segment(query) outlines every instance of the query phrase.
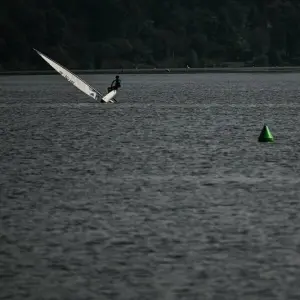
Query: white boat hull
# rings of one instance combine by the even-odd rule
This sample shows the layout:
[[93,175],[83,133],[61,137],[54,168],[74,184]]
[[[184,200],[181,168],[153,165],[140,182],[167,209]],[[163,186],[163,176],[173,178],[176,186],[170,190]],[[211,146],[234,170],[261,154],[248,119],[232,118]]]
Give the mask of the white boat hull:
[[117,95],[117,91],[116,90],[112,90],[112,91],[108,93],[108,94],[103,97],[102,98],[102,102],[109,103],[115,103],[114,97]]

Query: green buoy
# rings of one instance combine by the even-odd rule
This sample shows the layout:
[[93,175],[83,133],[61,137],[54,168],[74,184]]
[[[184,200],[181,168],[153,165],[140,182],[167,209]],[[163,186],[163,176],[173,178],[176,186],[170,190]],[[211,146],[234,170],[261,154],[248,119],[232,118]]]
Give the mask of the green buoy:
[[274,139],[267,125],[264,125],[263,129],[262,130],[258,139],[259,142],[274,142]]

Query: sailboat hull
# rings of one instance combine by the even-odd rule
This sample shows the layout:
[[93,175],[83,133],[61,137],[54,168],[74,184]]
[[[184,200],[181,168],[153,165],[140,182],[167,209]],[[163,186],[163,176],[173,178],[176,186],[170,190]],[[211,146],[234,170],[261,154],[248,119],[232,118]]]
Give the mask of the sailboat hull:
[[110,92],[101,99],[101,102],[110,103],[115,103],[114,97],[116,96],[118,92],[115,90],[113,90]]

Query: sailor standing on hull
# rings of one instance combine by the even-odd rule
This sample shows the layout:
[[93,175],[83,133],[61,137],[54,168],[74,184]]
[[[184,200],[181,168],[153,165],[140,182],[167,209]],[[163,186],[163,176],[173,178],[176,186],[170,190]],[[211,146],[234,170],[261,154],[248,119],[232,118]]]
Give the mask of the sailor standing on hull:
[[[115,79],[112,81],[111,86],[107,88],[108,93],[109,93],[114,90],[117,91],[121,86],[121,81],[119,77],[119,75],[116,75]],[[115,103],[116,101],[116,99],[112,99],[114,100]],[[100,102],[104,102],[106,101],[102,101]]]
[[121,79],[120,81],[119,75],[116,75],[115,79],[112,81],[111,86],[107,88],[108,92],[109,92],[113,90],[118,90],[121,86]]

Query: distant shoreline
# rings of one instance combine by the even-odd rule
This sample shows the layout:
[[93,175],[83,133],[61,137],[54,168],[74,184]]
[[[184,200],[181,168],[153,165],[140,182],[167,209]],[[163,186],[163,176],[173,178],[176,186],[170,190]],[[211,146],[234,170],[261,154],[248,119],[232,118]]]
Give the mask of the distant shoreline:
[[[233,68],[227,67],[222,68],[188,68],[190,69],[182,68],[176,68],[154,69],[123,69],[121,72],[120,69],[108,69],[86,70],[70,70],[76,74],[99,74],[103,75],[108,74],[165,74],[186,74],[193,73],[191,74],[202,73],[300,73],[300,67],[237,67]],[[48,75],[59,74],[54,70],[30,70],[26,71],[4,71],[0,72],[0,76],[30,75]]]

